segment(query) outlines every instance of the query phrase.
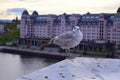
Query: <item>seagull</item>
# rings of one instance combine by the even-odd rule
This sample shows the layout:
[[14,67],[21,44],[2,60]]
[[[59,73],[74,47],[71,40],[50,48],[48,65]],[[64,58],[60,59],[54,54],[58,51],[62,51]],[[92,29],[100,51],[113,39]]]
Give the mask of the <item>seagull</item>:
[[72,31],[69,31],[62,34],[54,37],[50,40],[48,44],[55,44],[59,46],[63,49],[68,50],[71,48],[73,48],[78,45],[79,45],[83,38],[83,34],[80,30],[79,26],[74,26]]

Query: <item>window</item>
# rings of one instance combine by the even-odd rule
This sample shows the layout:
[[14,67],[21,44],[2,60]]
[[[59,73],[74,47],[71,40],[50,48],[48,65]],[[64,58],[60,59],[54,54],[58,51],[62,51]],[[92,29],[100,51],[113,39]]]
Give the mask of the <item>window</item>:
[[50,24],[50,21],[47,21],[48,24]]
[[91,18],[88,16],[86,16],[86,18]]
[[99,18],[97,15],[95,18]]
[[114,16],[109,17],[112,18],[114,18]]
[[81,18],[86,18],[84,16]]
[[94,16],[91,16],[91,18],[94,18]]

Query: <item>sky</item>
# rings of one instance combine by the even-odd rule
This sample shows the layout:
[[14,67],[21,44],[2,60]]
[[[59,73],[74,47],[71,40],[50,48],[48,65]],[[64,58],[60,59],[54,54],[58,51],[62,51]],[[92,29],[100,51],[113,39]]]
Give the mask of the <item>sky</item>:
[[65,13],[70,14],[84,14],[88,12],[93,13],[116,13],[117,10],[120,6],[120,0],[0,0],[0,19],[11,19],[11,20],[15,18],[17,16],[20,20],[21,16],[21,15],[24,10],[28,10],[29,14],[33,14],[31,13],[36,10],[40,15],[45,14],[57,14],[57,15]]

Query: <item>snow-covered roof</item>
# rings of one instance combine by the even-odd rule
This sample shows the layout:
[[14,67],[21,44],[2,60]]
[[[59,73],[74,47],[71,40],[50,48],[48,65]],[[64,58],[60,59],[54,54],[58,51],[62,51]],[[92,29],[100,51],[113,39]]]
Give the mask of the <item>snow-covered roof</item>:
[[56,63],[52,65],[42,69],[34,72],[30,74],[23,76],[22,77],[17,79],[18,80],[120,80],[120,60],[118,59],[111,59],[95,58],[88,58],[78,57],[74,59],[67,59],[60,62]]

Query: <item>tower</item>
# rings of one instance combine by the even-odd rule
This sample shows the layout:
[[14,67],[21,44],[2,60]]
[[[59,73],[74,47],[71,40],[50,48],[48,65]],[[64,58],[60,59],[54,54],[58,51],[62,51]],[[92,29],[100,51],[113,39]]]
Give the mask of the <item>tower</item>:
[[117,14],[120,14],[120,6],[117,11]]
[[24,10],[22,14],[21,19],[20,26],[21,24],[20,32],[21,30],[20,35],[21,38],[26,38],[27,36],[27,28],[28,30],[27,26],[28,28],[27,22],[28,24],[27,20],[28,22],[29,12],[28,14],[27,10]]

